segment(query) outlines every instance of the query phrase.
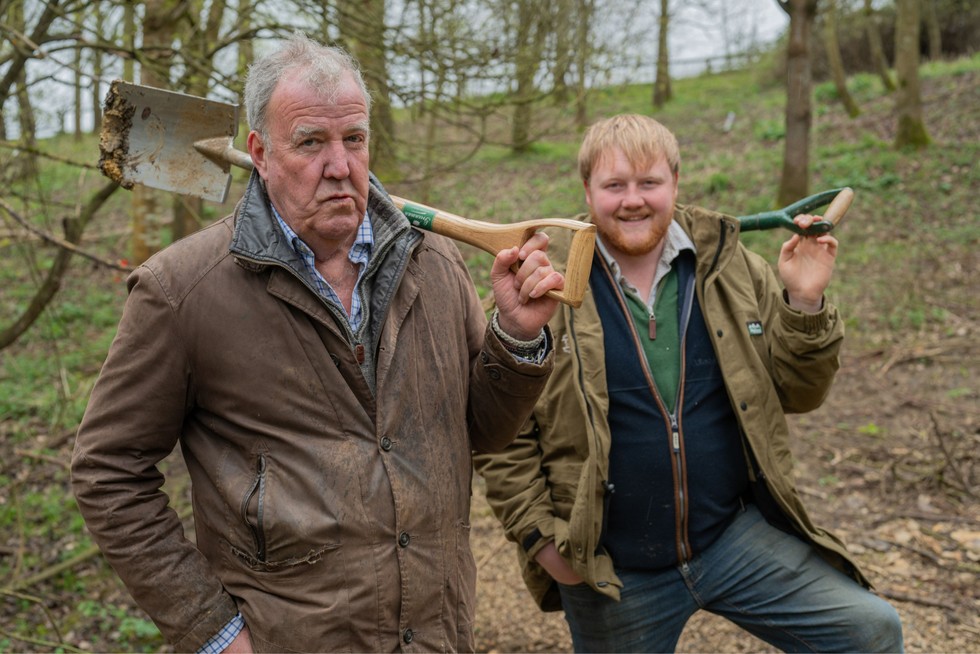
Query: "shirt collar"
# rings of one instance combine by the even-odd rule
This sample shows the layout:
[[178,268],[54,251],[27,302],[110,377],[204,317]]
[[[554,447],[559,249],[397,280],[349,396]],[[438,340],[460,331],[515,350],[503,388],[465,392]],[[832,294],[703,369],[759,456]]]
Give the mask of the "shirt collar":
[[[356,263],[365,263],[369,257],[374,243],[374,235],[369,212],[366,211],[348,255],[349,259]],[[303,241],[281,216],[275,206],[270,203],[271,210],[279,226],[293,250],[300,256],[305,258],[313,255],[311,248]]]
[[[657,265],[657,269],[649,298],[640,298],[643,302],[652,307],[656,298],[656,291],[660,281],[670,270],[673,262],[684,249],[696,253],[696,249],[692,240],[676,220],[672,220],[664,237],[665,241],[663,250]],[[638,297],[638,293],[635,287],[622,275],[620,267],[599,237],[596,241],[599,252],[609,266],[617,283],[626,291]]]

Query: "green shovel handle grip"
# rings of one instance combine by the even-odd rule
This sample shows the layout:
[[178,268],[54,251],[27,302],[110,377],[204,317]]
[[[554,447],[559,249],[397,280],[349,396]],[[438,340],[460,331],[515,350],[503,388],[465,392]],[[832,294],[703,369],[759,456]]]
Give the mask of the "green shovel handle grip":
[[[829,233],[839,222],[848,208],[853,197],[853,191],[849,188],[845,187],[825,191],[809,196],[782,209],[738,217],[740,224],[740,231],[752,231],[765,230],[782,227],[802,235],[811,236]],[[816,221],[808,229],[802,229],[793,222],[794,216],[810,213],[826,204],[830,205],[823,220]]]

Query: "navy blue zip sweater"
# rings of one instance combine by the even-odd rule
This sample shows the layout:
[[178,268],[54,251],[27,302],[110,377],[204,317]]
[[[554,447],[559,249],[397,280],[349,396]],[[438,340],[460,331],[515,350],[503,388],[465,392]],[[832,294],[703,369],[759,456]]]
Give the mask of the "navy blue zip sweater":
[[[678,315],[682,354],[679,391],[674,414],[670,414],[660,398],[639,339],[650,337],[636,329],[626,302],[606,265],[597,256],[590,280],[603,327],[610,407],[608,418],[611,431],[610,480],[613,486],[601,545],[607,549],[617,567],[631,569],[657,569],[682,563],[710,545],[729,525],[749,484],[738,428],[694,288],[694,254],[685,251],[678,257]],[[658,322],[670,318],[658,315]]]

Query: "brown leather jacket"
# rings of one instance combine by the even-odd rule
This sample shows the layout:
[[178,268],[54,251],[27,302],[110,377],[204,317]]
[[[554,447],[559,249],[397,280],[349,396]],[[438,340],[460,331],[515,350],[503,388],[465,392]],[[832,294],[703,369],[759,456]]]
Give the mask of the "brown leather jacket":
[[[511,441],[531,409],[551,369],[551,355],[542,366],[516,361],[491,332],[460,254],[451,240],[414,230],[380,190],[372,187],[369,203],[376,240],[368,274],[372,286],[369,324],[357,335],[299,277],[295,257],[273,221],[261,184],[254,175],[236,213],[164,250],[133,273],[125,312],[79,431],[72,463],[73,488],[92,535],[133,595],[177,650],[198,649],[240,610],[258,650],[291,651],[472,650],[476,570],[468,541],[472,450],[497,450]],[[179,442],[191,477],[196,543],[186,539],[164,492],[158,464]]]

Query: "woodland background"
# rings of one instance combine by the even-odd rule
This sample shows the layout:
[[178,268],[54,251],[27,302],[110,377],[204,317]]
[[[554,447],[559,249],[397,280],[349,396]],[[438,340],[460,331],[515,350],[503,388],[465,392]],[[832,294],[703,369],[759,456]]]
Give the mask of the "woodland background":
[[[127,271],[162,247],[229,212],[246,176],[235,172],[229,202],[220,205],[139,187],[124,191],[97,172],[100,108],[110,81],[116,78],[236,103],[248,61],[282,35],[298,29],[350,49],[361,61],[374,97],[372,167],[393,193],[474,219],[509,222],[531,217],[568,216],[585,210],[574,161],[582,129],[596,118],[627,110],[653,115],[677,133],[682,146],[681,201],[741,215],[772,209],[825,189],[851,186],[857,199],[837,232],[842,248],[830,294],[848,322],[839,380],[824,408],[792,419],[800,486],[817,521],[842,535],[883,594],[893,601],[904,619],[908,651],[980,651],[980,549],[977,300],[980,172],[980,4],[966,0],[442,0],[286,1],[248,0],[50,1],[0,0],[0,641],[0,651],[169,651],[152,622],[135,606],[88,536],[69,490],[67,466],[77,426],[122,311]],[[482,651],[566,651],[571,647],[560,614],[539,614],[521,583],[512,549],[486,506],[479,478],[474,482],[473,541],[479,567],[478,648]],[[682,651],[767,651],[767,646],[711,616],[697,616],[681,640]],[[172,504],[193,537],[186,477],[178,455],[167,461]],[[742,242],[774,261],[785,232],[744,233]],[[486,294],[490,256],[461,245],[480,292]],[[783,11],[783,24],[770,39],[761,32],[763,5]],[[699,34],[720,46],[709,56],[689,57],[685,48]]]

